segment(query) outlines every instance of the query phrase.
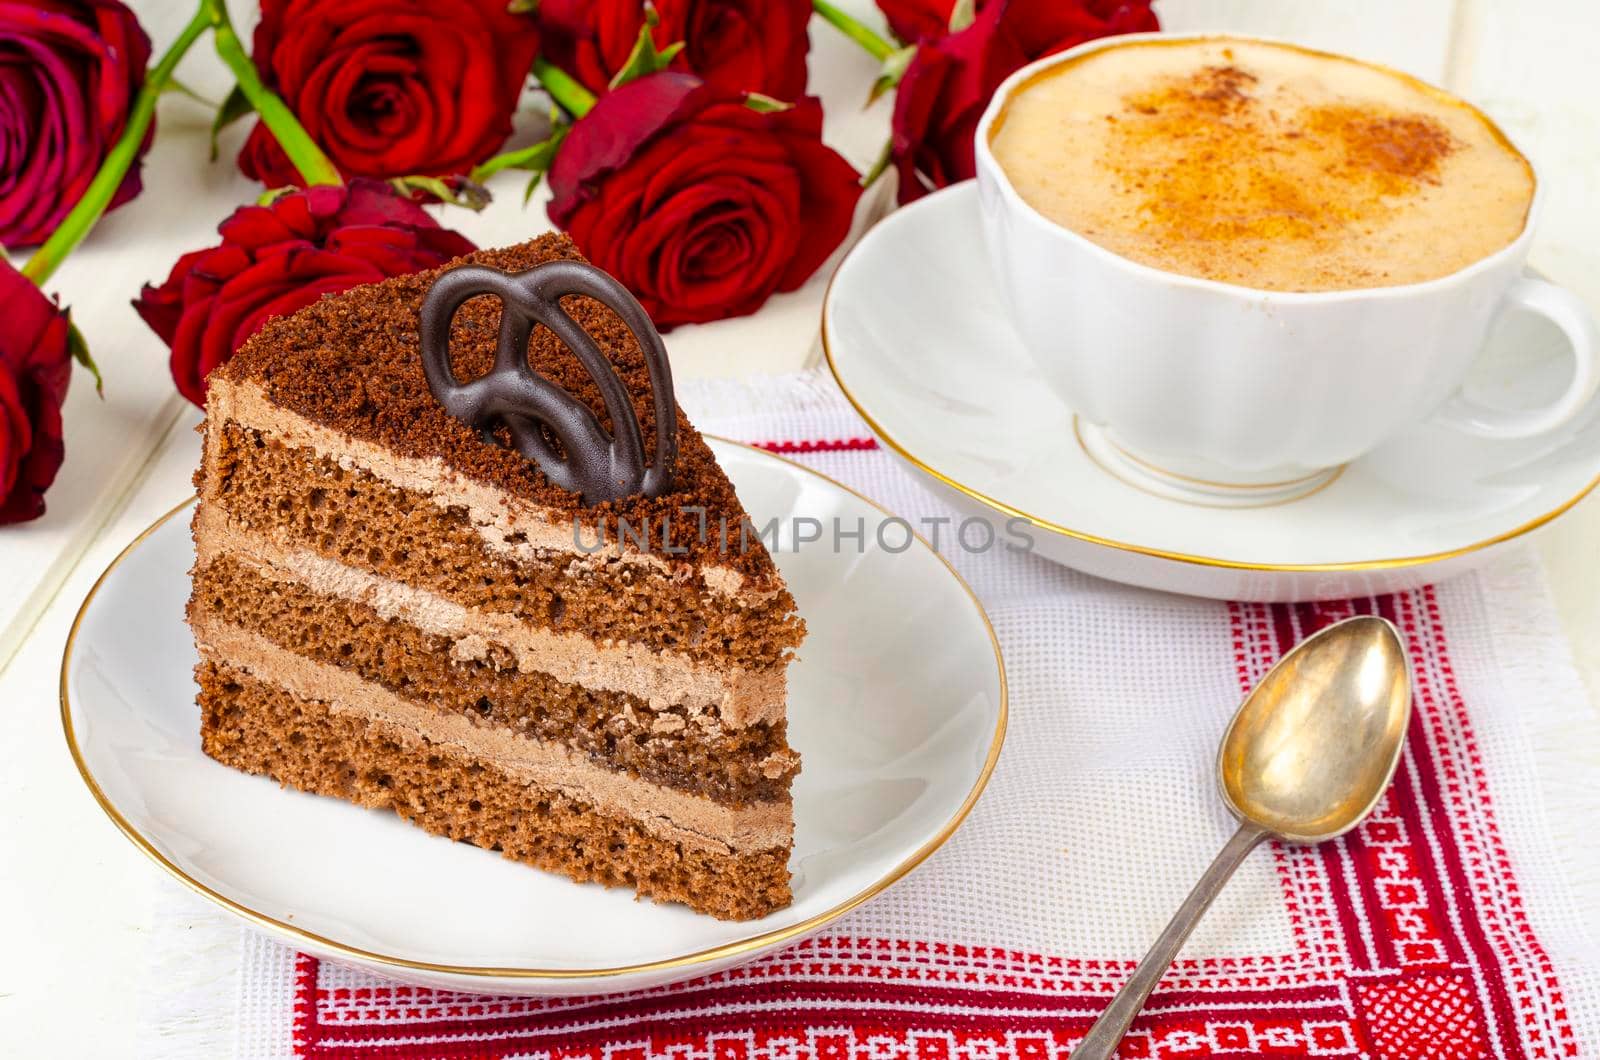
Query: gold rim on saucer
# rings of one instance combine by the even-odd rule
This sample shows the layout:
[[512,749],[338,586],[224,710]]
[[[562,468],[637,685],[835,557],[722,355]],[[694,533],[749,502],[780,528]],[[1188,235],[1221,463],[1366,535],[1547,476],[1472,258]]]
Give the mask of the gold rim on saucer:
[[[61,717],[68,748],[80,776],[103,811],[135,846],[180,883],[255,925],[308,944],[311,948],[360,962],[421,971],[470,977],[539,980],[604,978],[684,968],[752,952],[803,936],[838,918],[885,891],[932,855],[957,831],[987,786],[999,757],[1008,725],[1008,688],[1003,658],[995,630],[976,594],[945,557],[914,529],[911,533],[937,558],[969,599],[987,633],[993,653],[999,694],[996,727],[980,772],[960,806],[939,832],[881,877],[850,898],[799,923],[688,954],[632,965],[594,969],[550,969],[458,966],[406,959],[345,944],[258,912],[193,878],[165,855],[113,806],[88,768],[74,733],[67,677],[79,628],[102,584],[135,549],[153,533],[196,501],[192,496],[157,519],[122,550],[95,581],[75,615],[63,651],[59,687]],[[893,513],[860,492],[802,464],[754,446],[707,433],[708,437],[793,466],[851,495],[890,517]]]
[[940,471],[908,449],[905,444],[889,433],[845,382],[829,338],[829,312],[835,283],[851,256],[859,252],[859,241],[835,270],[825,290],[821,319],[821,343],[825,362],[836,384],[879,441],[893,452],[931,478],[1006,517],[1023,519],[1039,530],[1097,546],[1197,566],[1247,571],[1300,573],[1366,571],[1422,566],[1455,558],[1521,537],[1561,516],[1600,486],[1600,473],[1595,476],[1575,494],[1552,509],[1508,531],[1458,548],[1409,556],[1320,563],[1258,563],[1185,553],[1120,541],[1069,527],[1010,505]]

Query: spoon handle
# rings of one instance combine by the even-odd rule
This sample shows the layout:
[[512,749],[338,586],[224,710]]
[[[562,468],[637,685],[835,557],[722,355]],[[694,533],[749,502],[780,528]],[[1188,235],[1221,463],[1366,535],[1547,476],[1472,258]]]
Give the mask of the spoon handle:
[[1243,824],[1218,854],[1130,977],[1082,1040],[1071,1052],[1071,1060],[1111,1060],[1129,1027],[1216,896],[1243,860],[1268,834],[1252,824]]

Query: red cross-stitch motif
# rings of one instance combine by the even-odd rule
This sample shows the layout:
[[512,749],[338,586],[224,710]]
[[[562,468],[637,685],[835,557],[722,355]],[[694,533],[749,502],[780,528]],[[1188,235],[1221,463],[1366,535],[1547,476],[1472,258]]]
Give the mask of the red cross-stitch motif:
[[1395,1060],[1476,1060],[1490,1055],[1480,1010],[1468,977],[1452,974],[1414,975],[1356,983],[1354,992],[1361,1019],[1376,1053]]

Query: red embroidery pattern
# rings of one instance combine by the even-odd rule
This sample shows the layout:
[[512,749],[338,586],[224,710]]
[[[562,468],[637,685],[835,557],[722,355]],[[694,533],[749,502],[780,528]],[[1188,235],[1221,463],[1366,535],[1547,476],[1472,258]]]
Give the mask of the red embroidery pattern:
[[[1356,612],[1383,614],[1401,628],[1416,672],[1416,702],[1404,760],[1389,794],[1363,827],[1321,848],[1272,848],[1294,946],[1288,953],[1181,960],[1135,1025],[1120,1054],[1128,1058],[1374,1057],[1382,1060],[1575,1057],[1579,1053],[1549,958],[1531,929],[1497,825],[1475,736],[1454,674],[1435,594],[1425,589],[1402,595],[1329,604],[1229,606],[1233,652],[1241,693],[1299,638]],[[1129,962],[1024,952],[954,940],[902,940],[819,936],[747,966],[670,987],[621,995],[532,999],[477,996],[372,982],[363,977],[299,954],[295,973],[295,1048],[304,1057],[464,1058],[538,1054],[566,1060],[1062,1060],[1130,969]],[[763,444],[774,451],[794,453],[876,449],[870,438]]]
[[802,454],[822,452],[857,451],[871,451],[879,448],[877,441],[869,437],[851,437],[840,439],[788,441],[768,441],[751,443],[756,447],[780,454]]

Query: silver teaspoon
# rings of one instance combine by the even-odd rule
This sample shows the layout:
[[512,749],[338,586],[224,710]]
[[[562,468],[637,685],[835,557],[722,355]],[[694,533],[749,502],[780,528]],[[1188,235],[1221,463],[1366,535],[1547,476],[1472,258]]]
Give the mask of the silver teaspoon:
[[1241,704],[1223,738],[1218,755],[1219,782],[1224,801],[1241,823],[1114,999],[1072,1053],[1072,1060],[1110,1060],[1133,1020],[1209,906],[1244,858],[1269,835],[1301,845],[1319,843],[1346,833],[1368,816],[1389,784],[1401,755],[1411,704],[1410,672],[1404,648],[1393,626],[1381,618],[1362,616],[1339,622],[1306,639],[1278,661]]

